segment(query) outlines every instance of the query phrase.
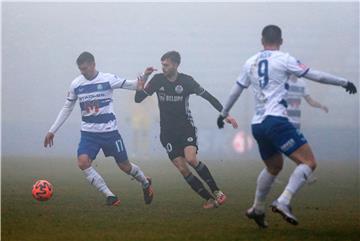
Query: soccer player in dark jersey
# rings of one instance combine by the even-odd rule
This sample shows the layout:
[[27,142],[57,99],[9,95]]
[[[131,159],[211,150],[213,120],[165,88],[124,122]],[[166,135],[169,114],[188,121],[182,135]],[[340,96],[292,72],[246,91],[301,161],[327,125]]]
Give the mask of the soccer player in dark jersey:
[[[196,94],[207,100],[220,113],[223,107],[219,101],[202,87],[190,76],[177,71],[181,58],[179,53],[175,51],[171,51],[166,53],[161,57],[161,61],[163,73],[154,75],[144,89],[145,82],[152,72],[157,70],[151,67],[147,68],[144,74],[138,81],[138,89],[135,95],[135,102],[139,103],[149,96],[156,92],[160,111],[160,125],[161,129],[160,138],[162,144],[166,150],[171,161],[177,168],[194,191],[198,193],[205,201],[204,208],[215,208],[224,203],[226,199],[225,194],[220,190],[205,163],[198,161],[196,156],[198,151],[196,131],[189,107],[189,95]],[[188,164],[193,167],[201,178],[209,186],[211,193],[205,188],[203,184],[189,169]],[[237,128],[237,123],[233,117],[229,116],[225,120],[235,128]]]

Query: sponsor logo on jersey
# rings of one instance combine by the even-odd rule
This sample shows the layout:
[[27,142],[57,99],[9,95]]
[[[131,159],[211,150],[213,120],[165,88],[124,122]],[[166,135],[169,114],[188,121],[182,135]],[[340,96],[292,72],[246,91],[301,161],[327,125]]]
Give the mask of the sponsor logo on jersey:
[[159,93],[158,96],[159,100],[163,102],[179,102],[183,101],[183,98],[185,97],[181,96],[173,96],[167,95],[164,93]]
[[181,85],[177,85],[175,88],[175,92],[178,94],[181,94],[183,91],[183,87]]
[[98,84],[97,86],[97,90],[102,90],[103,88],[102,84]]
[[183,96],[168,96],[167,94],[166,99],[166,101],[169,102],[179,102],[183,101]]
[[103,97],[106,95],[103,93],[99,93],[97,94],[92,94],[80,97],[79,96],[79,101],[81,102],[91,99]]

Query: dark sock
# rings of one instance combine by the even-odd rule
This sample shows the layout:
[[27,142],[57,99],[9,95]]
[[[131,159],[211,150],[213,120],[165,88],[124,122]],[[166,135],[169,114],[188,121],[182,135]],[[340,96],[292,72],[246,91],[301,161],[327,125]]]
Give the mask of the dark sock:
[[219,189],[209,170],[205,164],[201,162],[199,162],[199,163],[195,168],[195,169],[199,175],[207,184],[211,190],[213,192],[219,190]]
[[186,181],[191,187],[195,192],[197,192],[200,196],[206,200],[207,200],[213,197],[212,196],[207,190],[202,183],[197,177],[190,173],[191,174],[186,177],[184,177]]

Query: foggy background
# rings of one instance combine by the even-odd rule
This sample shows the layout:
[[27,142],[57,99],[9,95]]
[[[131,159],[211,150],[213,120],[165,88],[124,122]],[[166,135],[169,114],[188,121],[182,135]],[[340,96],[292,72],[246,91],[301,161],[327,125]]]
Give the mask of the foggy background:
[[[75,61],[81,52],[88,51],[94,54],[98,71],[114,73],[130,79],[134,78],[148,66],[155,66],[161,71],[160,58],[165,51],[176,50],[180,52],[182,59],[179,71],[191,75],[207,90],[224,103],[245,60],[261,49],[260,38],[262,28],[269,24],[277,24],[282,28],[284,41],[282,50],[291,54],[310,67],[342,76],[354,82],[359,90],[359,3],[261,3],[2,3],[2,157],[16,155],[54,158],[58,156],[75,158],[80,135],[80,113],[78,103],[70,117],[56,134],[54,148],[48,149],[43,148],[43,139],[63,105],[70,83],[79,73]],[[341,87],[321,85],[307,80],[310,95],[330,109],[329,113],[310,107],[306,102],[302,101],[302,130],[313,148],[317,159],[341,161],[359,160],[359,94],[350,97]],[[217,111],[203,99],[195,95],[190,97],[190,107],[198,130],[200,159],[238,161],[260,159],[256,144],[251,137],[250,124],[253,113],[253,96],[251,90],[246,90],[233,108],[232,113],[240,125],[237,131],[228,126],[221,131],[216,128]],[[137,160],[157,159],[166,160],[167,156],[159,140],[159,114],[155,94],[140,104],[134,104],[134,92],[126,90],[114,90],[114,104],[119,130],[125,142],[130,159]],[[103,159],[103,154],[99,154],[98,159]]]

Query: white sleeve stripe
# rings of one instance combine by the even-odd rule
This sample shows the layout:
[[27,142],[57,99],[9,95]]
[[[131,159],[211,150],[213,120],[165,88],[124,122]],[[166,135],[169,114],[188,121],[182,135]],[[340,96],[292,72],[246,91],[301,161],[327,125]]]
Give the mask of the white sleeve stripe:
[[204,88],[202,92],[198,94],[200,96],[206,92],[206,90]]
[[143,89],[143,91],[146,95],[150,96],[151,95],[144,90],[146,89]]

